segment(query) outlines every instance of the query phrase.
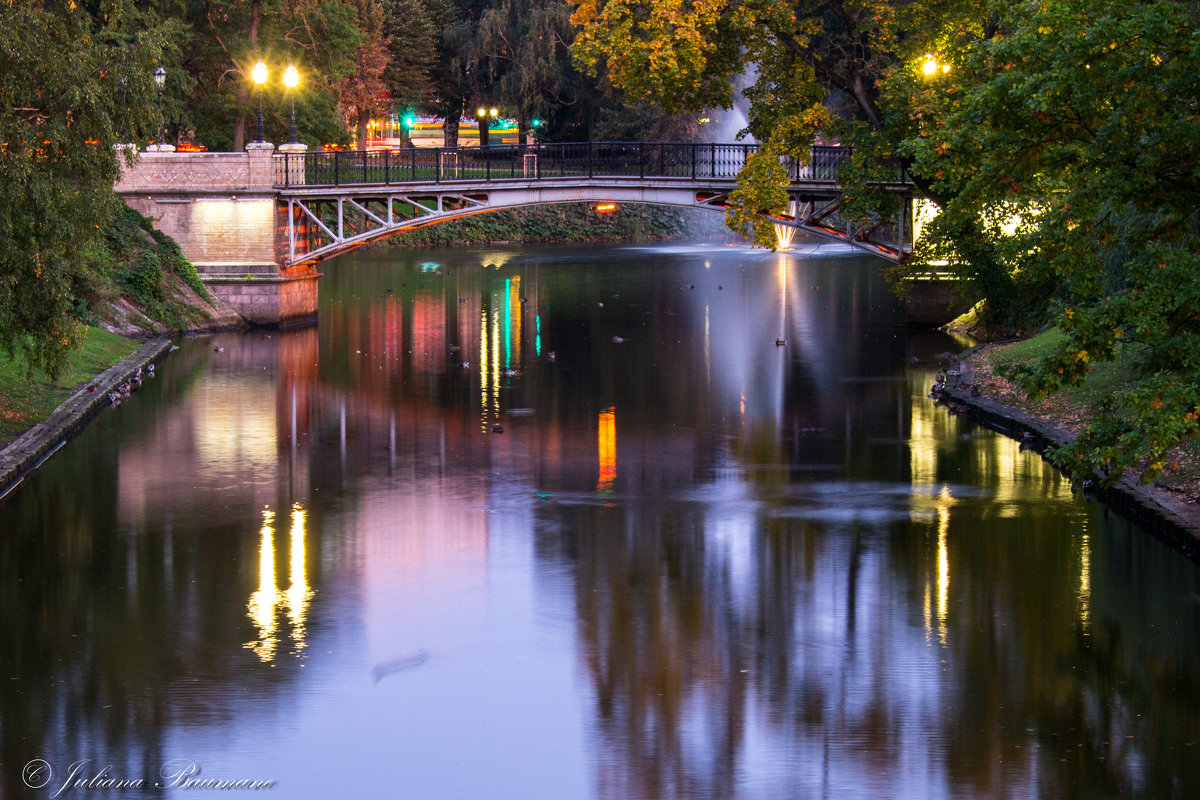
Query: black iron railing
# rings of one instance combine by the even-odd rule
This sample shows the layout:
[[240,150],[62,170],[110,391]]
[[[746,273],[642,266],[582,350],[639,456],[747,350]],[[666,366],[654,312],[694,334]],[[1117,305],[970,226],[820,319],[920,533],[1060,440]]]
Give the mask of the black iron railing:
[[[646,179],[656,178],[733,180],[758,145],[742,144],[633,142],[589,142],[447,148],[414,148],[383,150],[275,154],[275,184],[279,187],[401,184],[409,183],[485,182],[517,179],[538,180],[606,177]],[[792,182],[837,182],[837,167],[850,155],[847,147],[815,146],[807,165],[787,158],[784,162]]]

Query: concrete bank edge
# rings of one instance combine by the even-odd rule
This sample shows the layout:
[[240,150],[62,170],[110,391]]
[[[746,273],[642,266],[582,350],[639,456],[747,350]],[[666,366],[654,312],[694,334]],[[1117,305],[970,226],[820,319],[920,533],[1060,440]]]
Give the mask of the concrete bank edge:
[[87,385],[97,386],[91,393],[84,386],[56,408],[45,420],[32,427],[0,452],[0,502],[44,461],[78,433],[100,411],[110,404],[108,394],[125,381],[131,379],[137,370],[156,360],[170,348],[170,339],[158,338],[145,342],[132,354],[103,372]]
[[[1122,515],[1140,525],[1193,560],[1200,563],[1200,506],[1182,501],[1161,489],[1140,484],[1127,476],[1111,487],[1095,489],[1094,496]],[[964,391],[947,389],[944,393],[968,407],[968,418],[1020,441],[1026,432],[1034,434],[1030,448],[1041,454],[1047,446],[1064,444],[1073,438],[1070,433],[1011,406],[983,397],[971,397]]]

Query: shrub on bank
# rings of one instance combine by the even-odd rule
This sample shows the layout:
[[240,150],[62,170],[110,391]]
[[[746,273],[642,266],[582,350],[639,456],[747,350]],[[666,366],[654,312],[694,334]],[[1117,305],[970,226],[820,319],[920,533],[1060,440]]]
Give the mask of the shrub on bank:
[[105,232],[102,246],[89,255],[93,268],[87,294],[79,310],[80,317],[88,324],[96,324],[105,317],[106,310],[123,300],[135,306],[146,319],[167,329],[180,330],[201,324],[209,318],[207,313],[180,296],[183,285],[206,301],[211,299],[195,268],[185,257],[175,241],[153,228],[151,221],[126,206],[116,214]]

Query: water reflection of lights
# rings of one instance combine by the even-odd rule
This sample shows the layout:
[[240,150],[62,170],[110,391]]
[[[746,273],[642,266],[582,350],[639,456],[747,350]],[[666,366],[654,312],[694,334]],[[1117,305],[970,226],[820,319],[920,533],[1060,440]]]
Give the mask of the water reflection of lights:
[[273,385],[255,375],[248,378],[220,375],[206,381],[193,406],[196,445],[202,456],[202,470],[207,473],[228,474],[264,474],[275,467],[278,449],[277,415],[273,397]]
[[599,474],[597,489],[602,492],[608,492],[612,490],[617,471],[616,452],[615,407],[608,407],[599,414],[598,430]]
[[[486,433],[489,428],[489,417],[498,417],[500,413],[501,376],[516,368],[521,359],[523,305],[521,301],[521,279],[519,275],[505,279],[503,290],[491,292],[489,307],[480,311],[480,348],[479,352],[480,378],[481,430]],[[540,349],[540,322],[539,318],[539,345]]]
[[486,268],[489,267],[499,269],[509,262],[515,255],[511,252],[507,252],[497,251],[495,252],[485,252],[480,255],[480,265]]
[[275,581],[275,568],[273,535],[274,513],[267,508],[263,512],[263,522],[261,534],[259,573],[260,581],[258,590],[251,595],[248,606],[249,617],[258,630],[258,638],[245,646],[255,652],[262,661],[268,662],[273,659],[278,642],[277,635],[276,608],[280,597]]
[[248,616],[258,631],[256,639],[246,644],[264,663],[273,661],[280,643],[278,612],[286,610],[296,653],[306,646],[306,616],[313,593],[307,582],[305,528],[306,514],[301,504],[293,504],[291,516],[291,547],[289,571],[290,584],[286,593],[282,593],[276,583],[275,544],[275,513],[268,508],[263,510],[263,522],[260,533],[259,587],[250,597],[247,607]]
[[950,507],[954,502],[948,486],[942,486],[937,506],[938,522],[938,570],[937,574],[938,584],[937,611],[939,641],[942,646],[946,646],[949,597],[950,573],[947,542],[950,520]]
[[924,624],[927,638],[932,637],[935,615],[936,619],[938,641],[943,646],[947,644],[948,628],[950,573],[948,546],[948,536],[950,528],[950,509],[958,502],[953,496],[949,486],[943,485],[937,495],[932,497],[914,492],[913,499],[913,507],[914,518],[920,518],[926,511],[917,507],[923,505],[931,505],[936,514],[937,530],[936,596],[935,599],[933,581],[926,581],[924,597]]
[[[1080,582],[1078,596],[1080,625],[1086,634],[1090,620],[1090,597],[1091,593],[1090,580],[1090,566],[1091,552],[1089,535],[1085,531],[1080,537]],[[1086,527],[1086,518],[1083,523]]]
[[305,511],[299,504],[293,504],[291,519],[291,554],[289,570],[290,584],[285,600],[289,621],[292,627],[292,635],[297,652],[305,647],[307,609],[313,593],[307,582],[306,572]]
[[490,363],[489,359],[488,312],[486,308],[480,310],[480,347],[479,351],[480,379],[481,431],[486,433],[488,423]]

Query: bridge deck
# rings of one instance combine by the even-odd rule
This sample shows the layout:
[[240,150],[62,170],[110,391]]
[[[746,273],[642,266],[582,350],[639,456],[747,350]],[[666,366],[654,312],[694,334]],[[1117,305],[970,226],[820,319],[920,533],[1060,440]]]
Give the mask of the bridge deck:
[[[640,181],[657,178],[734,181],[747,160],[758,151],[757,145],[702,143],[587,142],[457,148],[410,148],[402,150],[338,151],[315,153],[286,153],[275,156],[275,186],[284,190],[297,185],[314,186],[373,185],[399,183],[441,183],[453,181],[491,182],[495,180],[558,180],[574,178],[623,178]],[[820,146],[814,147],[807,164],[788,158],[783,159],[790,183],[836,183],[838,166],[849,156],[847,148]],[[903,183],[903,176],[897,172],[896,183]]]

